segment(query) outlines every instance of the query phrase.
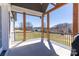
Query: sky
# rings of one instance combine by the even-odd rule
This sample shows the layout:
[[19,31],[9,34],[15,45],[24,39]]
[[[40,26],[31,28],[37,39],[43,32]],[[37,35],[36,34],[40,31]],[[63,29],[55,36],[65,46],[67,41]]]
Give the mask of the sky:
[[[63,23],[72,23],[73,15],[73,4],[71,3],[69,4],[67,4],[60,8],[56,10],[51,12],[50,15],[50,27],[51,27],[58,24]],[[26,18],[26,22],[32,22],[30,23],[34,26],[32,27],[41,27],[41,18],[40,17],[32,16],[27,15]],[[19,27],[21,22],[23,22],[23,15],[18,13],[17,14],[17,21],[15,23],[15,27]],[[52,8],[53,7],[55,6],[52,5],[50,3],[46,11]],[[47,17],[45,15],[44,20],[45,26],[45,28],[47,24],[46,20],[47,22]]]

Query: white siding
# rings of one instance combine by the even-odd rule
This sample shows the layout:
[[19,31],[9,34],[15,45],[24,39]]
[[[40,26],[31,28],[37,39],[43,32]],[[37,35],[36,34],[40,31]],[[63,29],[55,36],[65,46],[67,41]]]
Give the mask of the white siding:
[[2,21],[2,46],[3,50],[7,50],[9,46],[9,17],[8,4],[7,3],[3,3],[2,6],[2,15],[1,13]]

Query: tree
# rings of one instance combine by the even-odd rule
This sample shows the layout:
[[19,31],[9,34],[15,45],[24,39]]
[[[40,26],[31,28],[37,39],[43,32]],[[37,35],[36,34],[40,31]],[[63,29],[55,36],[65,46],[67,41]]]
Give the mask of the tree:
[[[33,26],[31,22],[26,22],[26,30],[31,31],[33,30]],[[20,25],[20,29],[23,30],[23,22],[21,22]]]
[[20,29],[23,30],[23,22],[21,22],[20,25]]
[[27,22],[26,25],[26,30],[29,31],[33,31],[33,26],[31,22]]

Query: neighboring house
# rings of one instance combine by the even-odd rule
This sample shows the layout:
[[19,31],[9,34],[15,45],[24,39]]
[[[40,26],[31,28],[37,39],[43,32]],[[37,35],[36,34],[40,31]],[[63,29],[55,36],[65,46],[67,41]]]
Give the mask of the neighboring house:
[[50,28],[50,32],[54,32],[63,33],[67,33],[69,34],[73,31],[71,30],[72,28],[71,24],[67,23],[61,23],[63,24],[58,24],[53,27]]
[[[71,28],[72,30],[71,24],[67,23],[61,23],[63,24],[58,24],[50,28],[50,32],[53,33],[51,32],[55,33],[53,32],[59,33],[63,33],[70,34],[72,32]],[[34,31],[40,32],[41,31],[41,27],[34,27],[33,30]],[[46,30],[48,29],[44,28],[44,32],[46,32]]]
[[[34,26],[33,31],[41,32],[42,28],[40,27],[35,27]],[[44,27],[44,31],[45,33],[47,29]]]
[[35,27],[34,26],[33,31],[37,32],[41,32],[41,27]]

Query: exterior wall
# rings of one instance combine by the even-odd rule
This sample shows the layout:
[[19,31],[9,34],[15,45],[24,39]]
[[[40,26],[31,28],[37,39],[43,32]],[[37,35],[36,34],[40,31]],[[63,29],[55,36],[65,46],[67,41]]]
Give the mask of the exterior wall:
[[1,20],[2,26],[2,48],[0,50],[1,53],[1,50],[7,50],[9,47],[9,7],[8,9],[9,5],[10,4],[5,3],[1,3],[3,4],[0,4],[1,8],[1,18],[2,22]]
[[2,44],[3,50],[7,50],[9,46],[8,44],[9,44],[8,40],[9,42],[9,13],[8,8],[8,4],[2,4]]

